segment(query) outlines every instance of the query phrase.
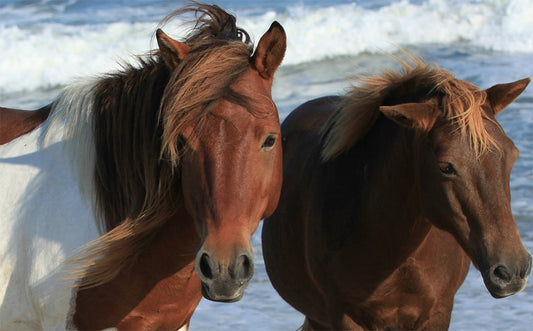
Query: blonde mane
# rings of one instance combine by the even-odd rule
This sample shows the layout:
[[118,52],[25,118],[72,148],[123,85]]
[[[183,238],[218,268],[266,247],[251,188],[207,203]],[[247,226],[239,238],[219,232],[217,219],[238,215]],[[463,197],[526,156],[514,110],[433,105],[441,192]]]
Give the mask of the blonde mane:
[[323,138],[322,159],[326,161],[332,159],[348,150],[369,132],[380,114],[379,107],[392,100],[403,100],[402,102],[417,102],[424,101],[432,97],[441,97],[441,104],[442,116],[452,122],[459,133],[469,140],[475,153],[478,157],[492,148],[498,149],[497,144],[487,132],[484,125],[483,120],[486,116],[481,108],[486,100],[486,92],[467,82],[455,78],[452,73],[433,64],[429,64],[422,59],[413,57],[405,53],[410,62],[394,57],[401,66],[399,71],[389,70],[384,72],[379,76],[357,76],[355,80],[356,85],[344,96],[340,107],[326,124],[322,133]]
[[178,166],[180,158],[179,138],[186,128],[193,126],[195,134],[201,131],[203,120],[212,110],[211,105],[223,98],[238,104],[246,104],[248,100],[244,95],[240,95],[229,87],[249,68],[249,58],[252,53],[251,47],[240,41],[234,41],[214,42],[209,40],[196,43],[189,54],[175,71],[169,83],[162,101],[163,139],[162,157],[167,157],[174,166]]

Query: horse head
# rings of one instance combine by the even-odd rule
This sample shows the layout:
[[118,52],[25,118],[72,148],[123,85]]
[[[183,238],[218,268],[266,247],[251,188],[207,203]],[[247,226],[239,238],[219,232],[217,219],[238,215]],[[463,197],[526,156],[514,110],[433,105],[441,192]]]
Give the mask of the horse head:
[[[254,259],[251,243],[251,237],[261,220],[274,212],[280,196],[282,176],[282,156],[278,113],[271,96],[271,90],[274,73],[282,61],[286,46],[286,36],[280,24],[274,22],[268,32],[263,35],[253,55],[245,58],[245,68],[233,78],[234,72],[222,73],[223,61],[238,56],[229,49],[221,50],[214,57],[202,56],[200,62],[190,63],[191,66],[205,67],[204,73],[216,84],[225,79],[233,79],[228,85],[218,90],[219,96],[206,95],[212,99],[206,107],[206,114],[199,120],[193,120],[177,135],[163,132],[181,152],[179,169],[185,207],[195,222],[201,242],[196,255],[195,270],[202,283],[202,293],[208,300],[232,302],[240,299],[254,272]],[[175,71],[187,70],[180,65],[192,54],[202,51],[205,47],[190,46],[172,39],[160,31],[157,35],[161,53],[167,65]],[[202,89],[203,79],[195,84],[189,84],[190,88]],[[216,70],[221,70],[222,75],[217,78]],[[181,105],[189,100],[179,100]]]
[[470,102],[456,95],[439,95],[419,103],[411,103],[379,107],[383,114],[402,125],[413,129],[425,137],[427,156],[419,169],[422,205],[427,207],[424,212],[434,225],[452,233],[479,270],[491,295],[497,298],[505,297],[520,291],[525,287],[531,268],[531,257],[523,246],[511,209],[510,200],[511,196],[509,183],[512,166],[520,154],[494,117],[516,98],[529,83],[529,78],[512,83],[495,85],[484,92],[469,84],[471,99],[478,102]]

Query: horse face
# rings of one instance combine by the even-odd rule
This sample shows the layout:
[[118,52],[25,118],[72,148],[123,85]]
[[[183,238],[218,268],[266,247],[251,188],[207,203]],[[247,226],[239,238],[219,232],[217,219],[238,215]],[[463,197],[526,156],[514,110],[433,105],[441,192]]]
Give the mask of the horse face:
[[188,140],[192,150],[184,159],[182,165],[182,182],[186,206],[189,212],[195,219],[202,242],[196,258],[196,270],[202,282],[202,290],[204,297],[212,300],[230,302],[240,299],[254,272],[253,254],[250,242],[251,238],[261,219],[270,215],[277,205],[281,189],[282,169],[281,135],[277,110],[270,97],[270,88],[255,70],[250,69],[233,88],[238,92],[251,96],[258,102],[251,102],[257,108],[250,111],[241,106],[222,99],[203,123],[201,136]]
[[[253,253],[250,240],[261,219],[273,213],[277,205],[281,191],[282,171],[281,133],[277,110],[271,96],[271,90],[274,74],[283,59],[286,47],[286,36],[281,24],[274,22],[258,43],[255,53],[248,59],[249,67],[228,89],[227,99],[223,97],[214,103],[213,107],[201,121],[184,129],[180,138],[188,147],[181,160],[181,182],[186,209],[195,221],[201,242],[195,261],[195,269],[202,283],[202,293],[208,300],[232,302],[240,299],[254,272]],[[158,42],[164,60],[171,69],[178,67],[191,51],[190,47],[168,37],[161,31],[157,31]],[[216,58],[208,65],[216,65]]]
[[431,178],[437,178],[434,193],[427,195],[428,199],[439,197],[433,202],[428,202],[438,226],[451,232],[472,259],[476,267],[480,270],[487,288],[492,295],[497,298],[505,297],[520,291],[525,287],[531,268],[531,257],[523,246],[511,209],[510,201],[511,197],[509,182],[512,167],[519,155],[518,150],[493,117],[516,97],[526,86],[527,82],[520,81],[515,83],[499,85],[487,90],[488,100],[483,106],[486,117],[483,122],[486,131],[495,142],[497,147],[493,146],[487,151],[477,157],[470,142],[456,132],[449,121],[438,121],[430,134],[436,158]]
[[507,84],[497,85],[487,90],[487,100],[480,110],[484,113],[483,124],[485,131],[496,144],[483,153],[476,153],[469,138],[459,133],[457,125],[453,119],[444,118],[440,109],[438,100],[434,99],[423,103],[382,107],[382,111],[389,117],[400,123],[422,131],[429,141],[425,162],[420,168],[421,199],[425,214],[438,227],[452,233],[480,271],[489,292],[496,298],[508,296],[520,291],[525,287],[531,268],[531,257],[523,246],[510,206],[510,188],[509,184],[512,167],[518,156],[518,150],[496,122],[495,115],[511,102],[524,90],[528,83],[529,79]]
[[519,154],[517,148],[496,123],[489,120],[484,120],[486,129],[497,142],[500,151],[492,150],[483,154],[477,159],[469,142],[458,136],[450,137],[449,132],[453,132],[447,124],[435,130],[433,144],[436,155],[436,163],[433,167],[437,169],[433,175],[437,180],[435,194],[427,195],[428,199],[439,196],[439,198],[429,203],[438,226],[451,232],[468,254],[482,274],[486,287],[493,296],[499,298],[516,293],[524,288],[531,269],[531,257],[523,247],[511,209],[509,181],[512,167]]

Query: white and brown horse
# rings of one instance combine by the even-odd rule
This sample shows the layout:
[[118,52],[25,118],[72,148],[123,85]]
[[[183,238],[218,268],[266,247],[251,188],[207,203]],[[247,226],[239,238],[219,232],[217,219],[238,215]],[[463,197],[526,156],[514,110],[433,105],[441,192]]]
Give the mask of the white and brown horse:
[[247,33],[235,26],[235,18],[216,6],[195,4],[173,14],[196,13],[196,26],[182,43],[157,30],[159,50],[117,73],[71,85],[51,104],[33,113],[0,108],[0,325],[0,329],[100,329],[112,327],[119,329],[177,329],[186,327],[202,295],[211,300],[230,302],[240,299],[254,272],[254,261],[250,239],[260,220],[274,211],[280,194],[282,174],[280,131],[277,109],[271,97],[273,76],[284,55],[287,40],[282,27],[276,21],[262,37],[254,53]]

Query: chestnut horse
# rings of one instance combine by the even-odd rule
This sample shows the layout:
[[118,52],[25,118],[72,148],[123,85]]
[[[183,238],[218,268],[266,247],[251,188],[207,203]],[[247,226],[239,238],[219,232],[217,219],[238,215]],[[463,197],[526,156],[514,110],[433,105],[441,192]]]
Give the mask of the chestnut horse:
[[481,273],[487,288],[495,298],[507,296],[524,289],[531,267],[531,257],[523,246],[511,211],[509,181],[512,166],[519,152],[494,118],[526,88],[529,78],[483,90],[453,77],[451,73],[417,59],[409,57],[413,64],[400,60],[403,70],[387,72],[374,78],[361,78],[360,85],[343,97],[326,97],[307,102],[292,112],[282,125],[284,164],[284,181],[278,210],[264,222],[262,236],[264,257],[268,274],[275,288],[285,300],[306,316],[303,330],[336,329],[418,329],[441,330],[449,326],[454,296],[467,274],[471,260]]
[[182,43],[157,30],[158,50],[116,73],[71,85],[50,105],[32,114],[3,108],[0,154],[0,234],[0,329],[115,329],[175,330],[188,327],[191,316],[202,296],[215,301],[232,302],[240,299],[254,272],[254,260],[250,240],[261,219],[273,213],[279,198],[282,176],[280,128],[277,110],[271,96],[273,76],[284,55],[287,40],[282,27],[276,21],[260,40],[254,54],[247,32],[235,26],[235,18],[216,6],[193,4],[173,14],[195,14],[196,26]]

